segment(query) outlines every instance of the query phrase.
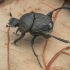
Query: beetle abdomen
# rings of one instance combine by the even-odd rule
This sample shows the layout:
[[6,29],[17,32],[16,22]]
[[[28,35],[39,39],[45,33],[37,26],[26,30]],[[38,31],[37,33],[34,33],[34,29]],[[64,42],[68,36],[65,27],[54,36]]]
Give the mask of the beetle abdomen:
[[35,34],[37,33],[37,35],[41,35],[45,32],[46,33],[50,32],[51,28],[52,30],[53,24],[51,23],[51,19],[45,15],[40,13],[35,13],[35,18],[32,29],[31,30],[32,33]]

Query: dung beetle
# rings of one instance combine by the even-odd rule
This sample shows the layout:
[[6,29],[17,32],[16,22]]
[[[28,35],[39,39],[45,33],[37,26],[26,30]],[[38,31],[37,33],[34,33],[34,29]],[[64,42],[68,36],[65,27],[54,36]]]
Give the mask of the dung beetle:
[[16,30],[16,35],[18,31],[21,33],[20,37],[13,42],[15,44],[22,38],[24,37],[25,33],[29,32],[32,36],[34,36],[31,41],[31,47],[33,52],[37,59],[40,66],[42,67],[42,66],[38,58],[38,57],[33,48],[34,41],[36,37],[41,36],[42,36],[47,39],[51,37],[55,38],[56,39],[66,43],[70,43],[68,40],[65,40],[57,37],[50,34],[52,32],[54,24],[53,23],[52,18],[53,12],[61,9],[65,9],[70,10],[70,8],[68,7],[61,7],[57,8],[52,11],[51,11],[46,15],[45,15],[41,13],[32,12],[24,14],[20,19],[14,18],[12,17],[9,21],[8,25],[5,26],[8,27],[18,27],[17,32]]

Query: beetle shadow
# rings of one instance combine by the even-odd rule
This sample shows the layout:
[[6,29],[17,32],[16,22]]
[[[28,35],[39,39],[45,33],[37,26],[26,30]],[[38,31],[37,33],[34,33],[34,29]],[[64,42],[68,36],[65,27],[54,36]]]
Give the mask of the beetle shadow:
[[[25,44],[27,46],[31,44],[31,41],[33,37],[32,35],[27,34],[23,37],[25,38],[21,38],[23,39],[19,40],[19,44],[24,45]],[[44,44],[46,40],[44,37],[40,36],[39,36],[34,40],[34,44]]]

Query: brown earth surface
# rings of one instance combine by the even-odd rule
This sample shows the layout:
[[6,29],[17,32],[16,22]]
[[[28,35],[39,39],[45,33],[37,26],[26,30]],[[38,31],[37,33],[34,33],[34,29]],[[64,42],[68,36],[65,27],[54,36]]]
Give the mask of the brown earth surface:
[[[4,3],[0,4],[0,70],[70,70],[70,44],[64,43],[53,38],[50,38],[47,40],[42,37],[38,37],[35,41],[34,47],[35,51],[37,54],[42,66],[44,67],[42,68],[40,68],[40,67],[36,59],[36,58],[33,53],[30,45],[31,40],[33,36],[31,36],[28,32],[25,36],[25,37],[18,42],[17,45],[11,45],[12,42],[19,37],[12,33],[15,32],[17,28],[6,28],[6,24],[7,25],[9,21],[7,21],[11,18],[10,16],[10,12],[12,13],[13,17],[17,18],[19,19],[23,14],[33,11],[33,12],[37,12],[41,13],[46,14],[50,11],[56,8],[63,6],[65,2],[64,0],[6,0]],[[52,34],[56,36],[70,41],[70,11],[68,10],[61,10],[56,12],[55,12],[53,16],[54,26]],[[67,6],[66,4],[65,6]]]

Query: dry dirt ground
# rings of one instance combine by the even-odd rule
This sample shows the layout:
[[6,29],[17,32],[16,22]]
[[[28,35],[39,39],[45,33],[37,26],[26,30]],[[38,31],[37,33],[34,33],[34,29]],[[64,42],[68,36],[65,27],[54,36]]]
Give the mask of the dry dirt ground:
[[[12,13],[13,17],[18,18],[18,19],[24,14],[32,11],[41,13],[46,14],[50,11],[58,7],[60,7],[64,5],[65,1],[63,0],[12,0],[14,1],[10,0],[5,0],[5,2],[4,3],[0,5],[0,70],[70,70],[70,44],[66,43],[64,43],[55,39],[51,38],[50,38],[47,40],[42,37],[38,37],[35,41],[34,47],[35,51],[37,54],[42,66],[44,67],[42,68],[41,69],[32,51],[30,44],[32,37],[28,32],[25,37],[18,42],[17,45],[11,45],[12,42],[19,37],[12,33],[15,32],[17,28],[6,28],[6,24],[7,25],[9,21],[7,21],[11,18],[9,14],[10,14],[10,12]],[[56,36],[70,41],[70,11],[68,10],[61,10],[56,12],[55,12],[53,16],[54,26],[52,34]]]

